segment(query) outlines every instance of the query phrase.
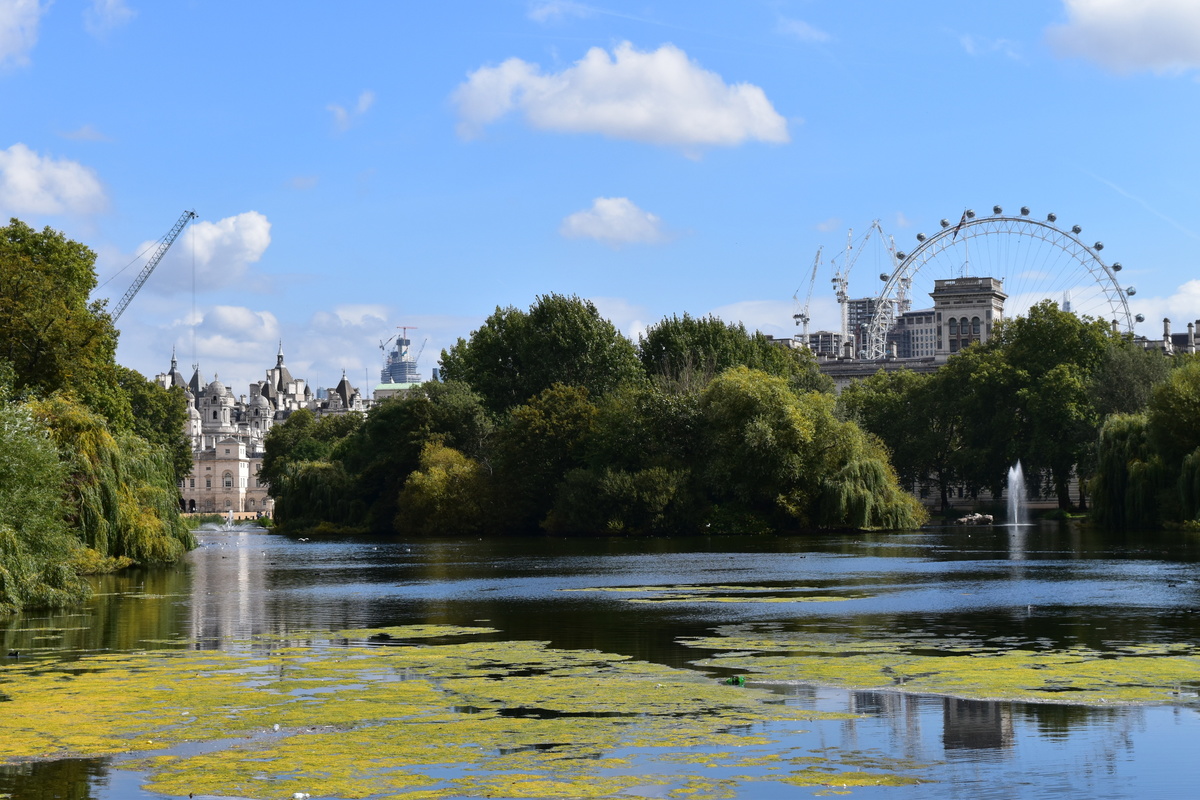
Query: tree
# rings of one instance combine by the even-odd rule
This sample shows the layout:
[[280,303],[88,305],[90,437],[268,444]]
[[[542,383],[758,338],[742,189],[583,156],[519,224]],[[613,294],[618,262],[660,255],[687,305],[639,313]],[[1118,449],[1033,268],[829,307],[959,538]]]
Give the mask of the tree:
[[558,383],[586,388],[594,396],[600,396],[627,381],[639,380],[641,372],[633,345],[607,320],[603,319],[590,301],[554,294],[539,296],[527,313],[512,307],[496,310],[468,340],[461,339],[440,357],[444,379],[464,382],[481,396],[486,407],[493,412],[504,412]]
[[183,480],[190,472],[193,466],[191,444],[185,430],[188,419],[188,403],[181,386],[168,390],[145,378],[137,371],[117,365],[115,372],[118,384],[127,396],[132,415],[132,429],[136,434],[152,444],[164,448],[169,455],[177,482]]
[[102,300],[88,304],[88,297],[96,283],[94,268],[95,254],[88,248],[47,227],[40,233],[14,218],[7,227],[0,228],[0,356],[11,363],[15,372],[14,390],[21,396],[46,396],[57,391],[71,392],[119,428],[131,429],[133,422],[125,392],[120,391],[114,358],[118,336]]
[[74,574],[70,563],[82,547],[67,527],[63,488],[67,473],[53,441],[27,404],[7,402],[5,382],[0,375],[0,446],[0,614],[11,613],[28,607],[65,605],[83,600],[91,593],[88,585]]
[[787,379],[800,390],[832,391],[832,380],[821,374],[810,350],[786,348],[774,343],[761,332],[748,333],[743,324],[726,323],[714,316],[694,318],[685,313],[682,317],[672,316],[649,328],[645,334],[639,337],[638,355],[646,374],[677,384],[703,386],[718,374],[733,366],[743,366]]
[[833,397],[812,393],[798,395],[790,390],[785,380],[739,366],[725,371],[710,383],[700,398],[707,435],[703,484],[718,504],[731,501],[743,524],[760,525],[766,529],[818,527],[909,527],[919,525],[925,516],[917,500],[900,490],[884,449],[854,424],[836,419]]
[[1141,413],[1148,406],[1153,388],[1168,378],[1171,368],[1171,361],[1160,352],[1146,349],[1124,338],[1114,338],[1108,343],[1094,372],[1089,388],[1093,405],[1101,419],[1113,414],[1130,414]]
[[595,432],[598,410],[590,400],[588,390],[583,387],[554,384],[511,412],[504,426],[497,431],[494,456],[499,512],[508,522],[507,527],[518,530],[530,530],[539,525],[549,512],[559,485],[569,471],[583,466],[587,440]]

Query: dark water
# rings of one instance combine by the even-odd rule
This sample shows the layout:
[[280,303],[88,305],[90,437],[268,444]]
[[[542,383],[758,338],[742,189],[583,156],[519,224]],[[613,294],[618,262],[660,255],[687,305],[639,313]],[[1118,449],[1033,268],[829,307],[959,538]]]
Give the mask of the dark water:
[[[535,639],[562,648],[593,648],[686,669],[706,653],[678,644],[680,637],[711,634],[718,625],[759,622],[808,632],[881,631],[940,636],[1010,636],[1104,649],[1135,643],[1196,642],[1200,636],[1200,536],[1164,532],[1117,537],[1045,523],[1041,527],[952,529],[832,538],[607,540],[508,539],[389,542],[335,540],[300,542],[252,531],[207,531],[183,568],[106,577],[92,603],[78,612],[0,618],[1,654],[20,649],[23,659],[71,659],[87,653],[163,647],[220,648],[258,634],[422,623],[493,626],[501,639]],[[853,790],[854,796],[904,798],[1146,798],[1194,796],[1200,776],[1200,717],[1196,706],[1099,708],[1064,705],[974,702],[945,698],[796,686],[780,691],[804,707],[859,713],[857,720],[811,724],[806,746],[850,749],[925,763],[937,782],[916,787]],[[0,798],[157,798],[138,789],[138,774],[110,769],[105,759],[73,759],[0,768]],[[614,593],[562,591],[600,587],[657,586],[674,584],[769,586],[859,597],[834,603],[633,603]]]

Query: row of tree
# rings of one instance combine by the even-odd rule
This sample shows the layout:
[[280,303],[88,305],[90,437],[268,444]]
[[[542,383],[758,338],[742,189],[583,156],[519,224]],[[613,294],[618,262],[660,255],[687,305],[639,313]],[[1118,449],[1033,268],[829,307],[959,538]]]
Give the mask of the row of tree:
[[837,415],[830,385],[808,352],[779,347],[761,334],[712,318],[672,317],[651,328],[634,346],[586,300],[547,294],[527,309],[497,309],[472,336],[442,353],[443,383],[430,382],[361,416],[317,418],[301,410],[268,433],[263,471],[275,501],[275,521],[289,529],[327,528],[420,534],[451,533],[499,534],[542,530],[566,534],[750,533],[811,528],[909,528],[924,521],[924,509],[899,486],[880,441]]
[[90,591],[81,575],[137,563],[174,562],[195,543],[179,516],[177,482],[191,470],[190,445],[185,436],[186,401],[181,391],[168,392],[114,361],[118,333],[102,302],[87,301],[96,284],[93,251],[48,228],[39,232],[16,220],[0,230],[0,614],[27,607],[63,605],[81,601]]
[[[1094,520],[1106,526],[1145,526],[1196,518],[1200,459],[1200,362],[1186,354],[1168,358],[1159,350],[1147,349],[1098,320],[1078,317],[1045,300],[1024,316],[1003,322],[988,343],[967,348],[935,373],[881,372],[844,390],[838,400],[842,413],[879,437],[887,446],[903,485],[933,489],[947,507],[951,487],[964,487],[973,496],[985,489],[999,497],[1009,469],[1018,459],[1038,491],[1056,496],[1060,507],[1087,509],[1089,486]],[[1069,493],[1073,481],[1080,487],[1077,498]]]

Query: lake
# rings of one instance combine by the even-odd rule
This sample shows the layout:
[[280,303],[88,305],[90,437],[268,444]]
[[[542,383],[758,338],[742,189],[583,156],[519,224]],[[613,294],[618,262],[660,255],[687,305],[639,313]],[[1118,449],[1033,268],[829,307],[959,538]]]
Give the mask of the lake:
[[[598,738],[589,751],[597,776],[619,778],[637,772],[642,783],[614,783],[616,797],[787,797],[835,792],[886,798],[1107,798],[1188,796],[1200,772],[1191,755],[1200,748],[1200,655],[1200,538],[1194,533],[1103,534],[1067,523],[1022,527],[937,528],[902,534],[844,534],[780,538],[343,540],[298,541],[248,528],[199,531],[200,546],[178,569],[133,571],[97,580],[97,596],[80,610],[0,618],[3,651],[21,655],[0,660],[0,745],[7,697],[48,670],[65,681],[123,654],[260,659],[304,647],[388,659],[421,653],[403,630],[369,639],[361,629],[439,626],[426,644],[458,649],[540,642],[537,658],[552,666],[504,672],[508,676],[585,674],[592,652],[623,657],[623,681],[661,673],[654,686],[695,686],[777,714],[700,732],[663,754],[643,739]],[[166,796],[143,788],[154,769],[148,744],[130,755],[25,761],[0,768],[0,798],[156,798]],[[778,779],[827,760],[840,771],[905,776],[907,785],[794,785]],[[430,767],[425,778],[450,780],[465,769],[481,781],[518,768],[491,759],[481,764]],[[232,741],[173,743],[164,760],[242,745]],[[281,710],[283,734],[305,734],[311,749],[348,733],[291,727]],[[496,717],[570,717],[560,710],[494,709]],[[265,746],[273,727],[264,724],[244,737],[253,746]],[[313,797],[334,797],[298,768]],[[575,746],[560,742],[541,747],[538,758]],[[1038,702],[1024,702],[1025,688],[1036,677]],[[672,711],[689,725],[707,713]],[[455,705],[453,713],[480,717],[480,708]],[[275,797],[291,796],[292,784],[279,783]],[[521,763],[521,770],[550,768],[544,761]],[[425,790],[449,796],[447,785],[431,783]],[[379,797],[405,796],[380,784]],[[369,779],[353,796],[370,797]],[[591,709],[588,724],[606,716]]]

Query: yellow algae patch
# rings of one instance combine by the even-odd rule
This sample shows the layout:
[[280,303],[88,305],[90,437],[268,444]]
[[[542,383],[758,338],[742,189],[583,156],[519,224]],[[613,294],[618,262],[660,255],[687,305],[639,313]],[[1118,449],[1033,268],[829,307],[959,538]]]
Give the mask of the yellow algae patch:
[[1141,703],[1178,703],[1195,696],[1195,687],[1200,681],[1200,647],[1184,643],[1126,646],[1103,651],[1085,647],[1055,648],[1011,641],[908,637],[893,639],[726,628],[726,635],[680,640],[686,645],[719,653],[696,664],[738,670],[758,681],[804,682],[856,689],[879,688],[989,700],[1014,700],[1084,704]]
[[[494,795],[526,798],[636,796],[640,786],[659,797],[674,789],[714,797],[726,791],[727,775],[706,776],[707,769],[736,767],[749,771],[737,783],[779,779],[795,768],[762,754],[738,761],[735,754],[771,744],[779,723],[850,716],[804,711],[763,690],[725,685],[695,673],[592,650],[559,650],[531,641],[451,641],[447,638],[496,633],[494,629],[416,626],[263,637],[228,651],[181,650],[89,656],[69,663],[32,663],[0,669],[6,735],[0,739],[0,761],[80,755],[128,757],[115,765],[148,772],[150,792],[272,798],[305,791],[313,796],[435,798]],[[702,748],[727,754],[665,775],[652,755],[683,754]]]
[[566,592],[603,592],[640,595],[624,599],[632,603],[795,603],[832,602],[871,597],[872,595],[861,592],[845,592],[833,594],[824,589],[805,586],[786,587],[781,586],[729,585],[701,585],[675,584],[674,585],[578,588],[559,590]]

